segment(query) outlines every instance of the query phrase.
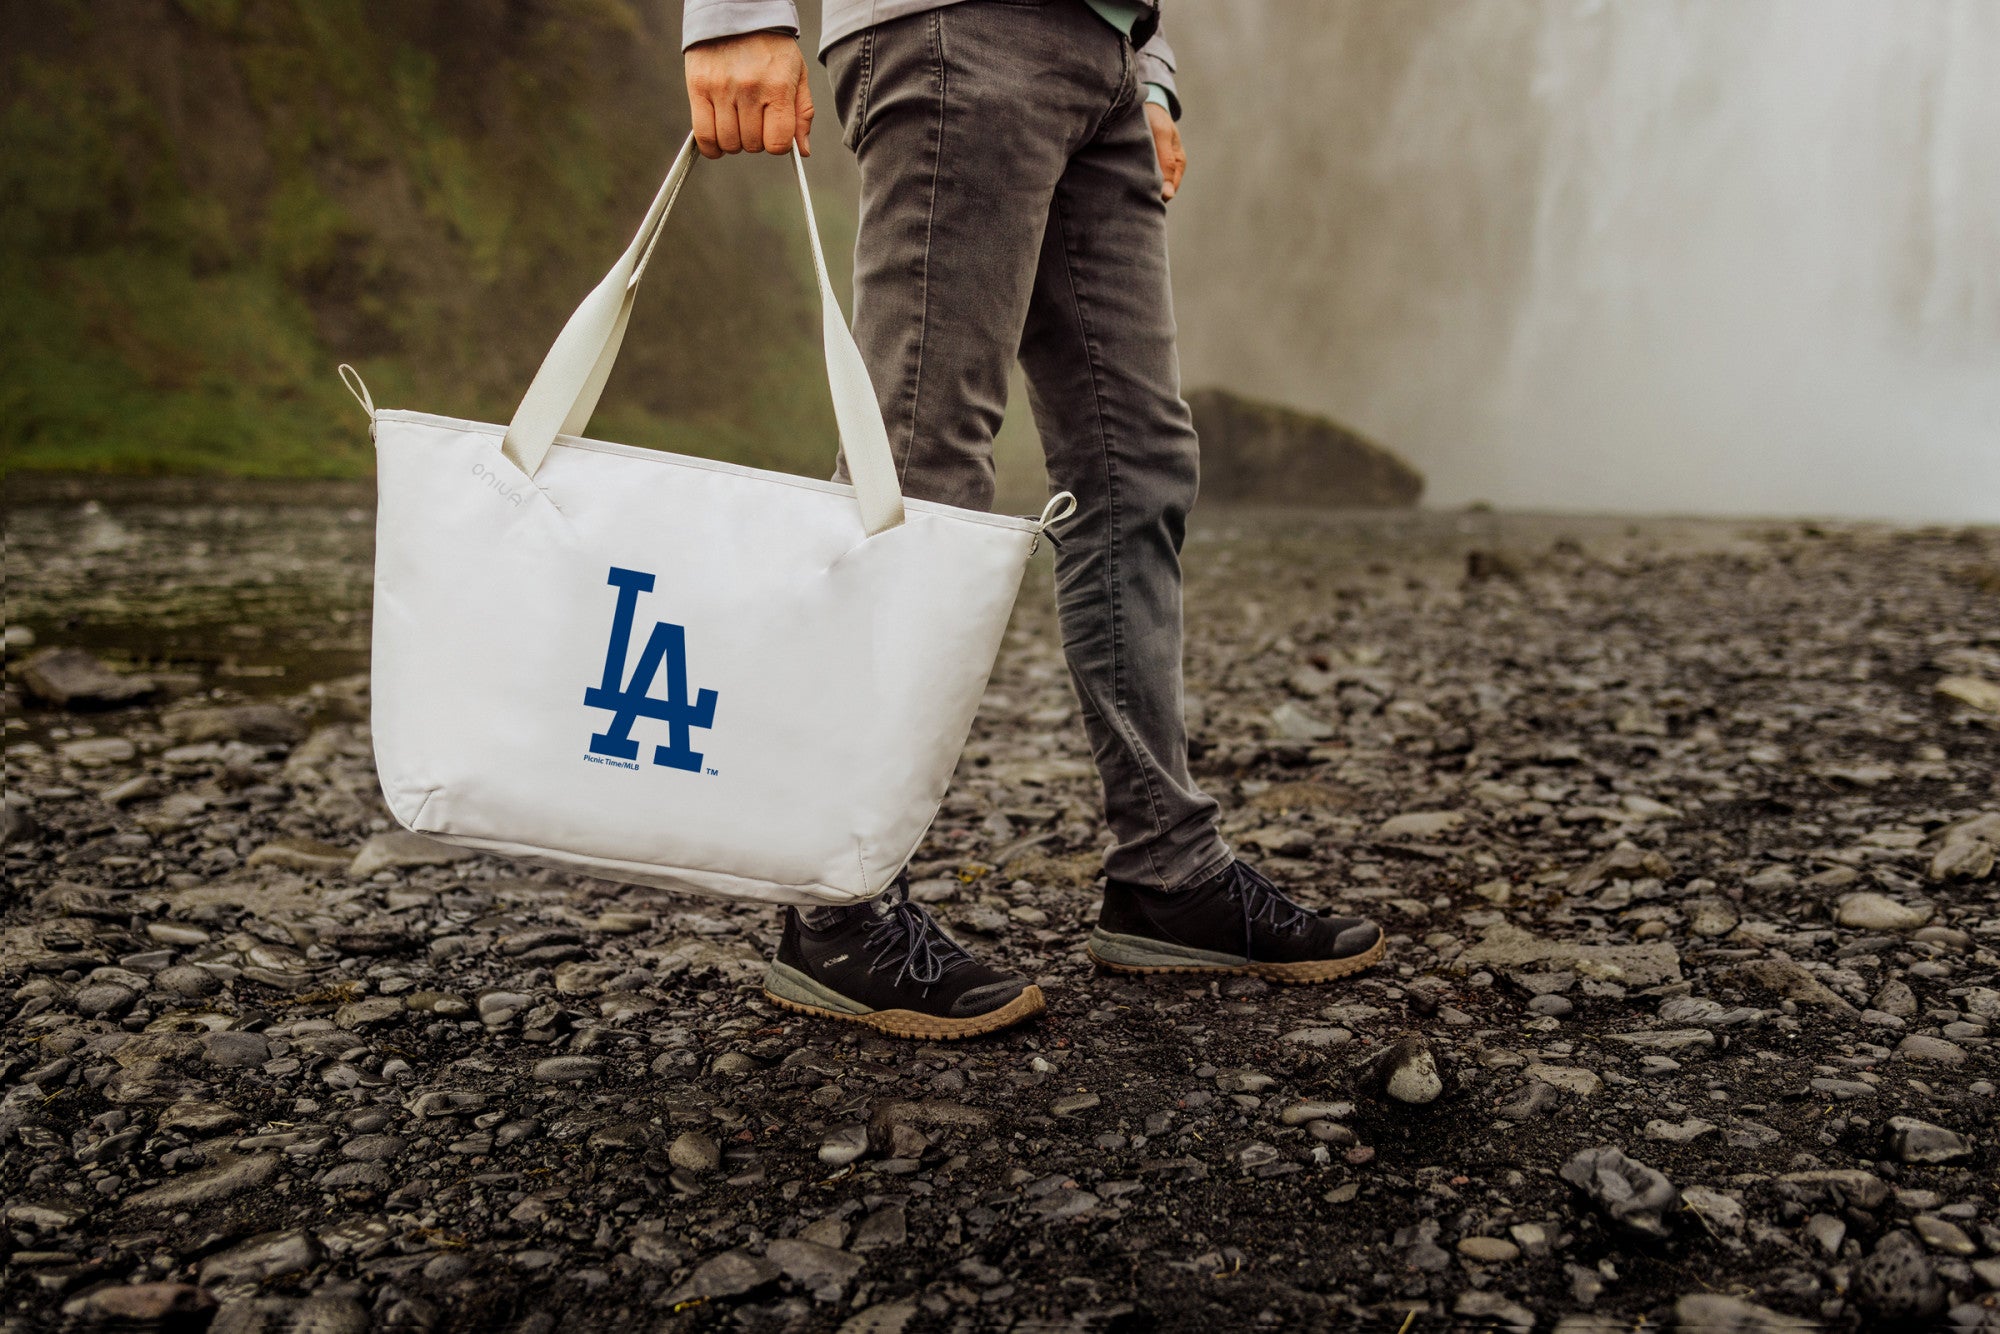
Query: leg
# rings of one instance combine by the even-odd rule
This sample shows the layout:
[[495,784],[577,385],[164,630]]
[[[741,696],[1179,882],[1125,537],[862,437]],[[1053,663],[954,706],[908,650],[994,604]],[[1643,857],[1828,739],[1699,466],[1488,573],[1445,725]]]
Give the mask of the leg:
[[1073,147],[1090,133],[1125,75],[1121,41],[1080,3],[990,4],[972,0],[880,24],[836,45],[826,56],[847,141],[855,149],[862,185],[855,268],[854,331],[879,399],[907,495],[977,509],[990,509],[993,494],[992,438],[1004,411],[1008,376],[1028,308],[1051,198]]
[[[1004,409],[1007,376],[1028,310],[1051,201],[1073,147],[1093,135],[1104,111],[1126,95],[1129,61],[1122,41],[1081,3],[993,4],[970,1],[877,25],[828,51],[838,110],[861,169],[862,197],[855,272],[855,334],[874,384],[907,495],[973,508],[989,508],[993,491],[991,441]],[[807,920],[792,912],[765,990],[777,1003],[913,1036],[950,1037],[990,1031],[1041,1011],[1038,988],[977,964],[906,897],[902,882],[872,906],[819,909]]]
[[1196,787],[1188,771],[1182,681],[1181,544],[1197,485],[1197,444],[1188,409],[1180,397],[1159,171],[1135,85],[1093,136],[1074,153],[1055,189],[1020,351],[1053,484],[1076,494],[1080,510],[1063,530],[1055,577],[1065,650],[1104,787],[1106,814],[1117,842],[1106,862],[1112,880],[1177,891],[1214,877],[1232,859],[1216,828],[1217,804]]

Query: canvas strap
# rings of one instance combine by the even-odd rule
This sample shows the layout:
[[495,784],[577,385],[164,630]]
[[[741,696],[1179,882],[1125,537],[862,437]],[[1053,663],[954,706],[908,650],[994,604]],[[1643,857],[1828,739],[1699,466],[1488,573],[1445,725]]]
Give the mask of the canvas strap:
[[[579,306],[553,344],[511,421],[502,448],[507,457],[530,476],[539,469],[557,434],[579,435],[585,430],[618,355],[638,285],[672,205],[696,157],[692,135],[680,151],[629,247]],[[822,307],[824,353],[840,439],[866,531],[870,536],[902,523],[904,512],[898,477],[873,387],[829,281],[802,160],[794,151],[793,160],[802,197]]]

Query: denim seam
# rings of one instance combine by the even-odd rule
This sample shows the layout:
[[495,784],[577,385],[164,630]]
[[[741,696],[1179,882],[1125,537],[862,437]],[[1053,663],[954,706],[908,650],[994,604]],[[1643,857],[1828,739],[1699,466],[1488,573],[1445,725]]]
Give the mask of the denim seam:
[[921,275],[917,343],[909,381],[909,429],[897,470],[899,485],[907,489],[907,472],[914,453],[920,419],[921,390],[924,354],[929,330],[929,296],[931,255],[935,232],[936,206],[940,188],[948,107],[948,83],[943,34],[942,10],[933,10],[926,16],[937,91],[937,114],[932,140],[932,176],[928,198]]
[[874,58],[875,31],[871,28],[863,33],[859,53],[860,66],[859,77],[858,102],[855,114],[855,130],[853,148],[858,150],[867,130],[869,106],[871,100],[874,69]]
[[[1111,618],[1112,678],[1114,716],[1111,721],[1137,756],[1146,754],[1124,713],[1122,626],[1118,552],[1120,489],[1099,375],[1099,351],[1077,277],[1068,209],[1059,185],[1054,201],[1074,315],[1083,338],[1106,479],[1107,503],[1106,567]],[[1142,761],[1137,765],[1147,799],[1153,831],[1144,853],[1156,879],[1163,879],[1154,843],[1164,831],[1160,799],[1149,765]]]
[[1129,39],[1121,36],[1119,42],[1121,65],[1116,94],[1101,120],[1093,140],[1099,139],[1115,121],[1131,100],[1137,89],[1137,84],[1133,77],[1133,51]]

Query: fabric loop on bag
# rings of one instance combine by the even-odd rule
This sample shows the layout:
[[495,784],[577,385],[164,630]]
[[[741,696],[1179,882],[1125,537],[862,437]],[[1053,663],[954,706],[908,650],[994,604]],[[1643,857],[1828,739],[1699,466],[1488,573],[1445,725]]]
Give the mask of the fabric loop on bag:
[[369,392],[358,371],[349,364],[343,363],[337,368],[340,377],[350,393],[363,408],[370,420],[372,426],[376,416],[376,410]]
[[[582,435],[622,345],[636,289],[667,216],[695,159],[692,135],[682,147],[638,231],[619,260],[579,306],[550,349],[511,421],[501,451],[530,478],[538,471],[556,435]],[[793,152],[822,306],[824,354],[839,434],[866,533],[872,536],[903,523],[904,511],[899,483],[874,388],[842,315],[828,276],[802,160]]]
[[[1045,532],[1052,524],[1061,522],[1071,517],[1076,511],[1078,506],[1076,498],[1071,492],[1063,491],[1051,497],[1043,509],[1038,520],[1037,533]],[[1058,506],[1063,507],[1057,513]]]
[[1051,497],[1036,521],[1035,538],[1030,547],[1031,556],[1038,549],[1041,540],[1045,535],[1060,550],[1061,544],[1055,533],[1049,531],[1051,526],[1069,518],[1076,512],[1077,504],[1075,496],[1066,490]]

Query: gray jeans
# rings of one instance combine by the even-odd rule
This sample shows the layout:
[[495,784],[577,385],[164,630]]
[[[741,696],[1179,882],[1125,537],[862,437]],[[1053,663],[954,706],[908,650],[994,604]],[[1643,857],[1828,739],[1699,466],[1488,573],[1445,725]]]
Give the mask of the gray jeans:
[[1111,878],[1176,890],[1216,874],[1231,858],[1216,829],[1217,806],[1189,777],[1183,708],[1180,546],[1198,482],[1197,441],[1179,385],[1159,170],[1129,43],[1077,0],[971,0],[885,22],[841,41],[825,53],[847,142],[858,157],[862,186],[855,272],[854,331],[877,390],[907,494],[969,508],[990,509],[995,489],[991,442],[1003,416],[1011,361],[1019,355],[1054,486],[1074,492],[1080,508],[1060,530],[1055,579],[1065,651],[1095,757],[1115,844],[1106,861]]

